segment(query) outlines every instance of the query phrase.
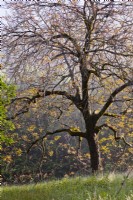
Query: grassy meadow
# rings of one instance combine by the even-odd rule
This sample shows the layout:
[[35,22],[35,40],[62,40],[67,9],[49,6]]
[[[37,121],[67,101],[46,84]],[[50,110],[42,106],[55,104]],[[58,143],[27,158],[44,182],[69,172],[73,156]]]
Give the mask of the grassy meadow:
[[19,186],[5,186],[1,187],[1,200],[133,200],[133,177],[127,178],[125,182],[123,182],[124,178],[124,176],[120,175],[116,175],[112,174],[107,177],[92,177],[83,177],[69,178],[65,178],[61,180],[55,180],[42,183],[34,184]]

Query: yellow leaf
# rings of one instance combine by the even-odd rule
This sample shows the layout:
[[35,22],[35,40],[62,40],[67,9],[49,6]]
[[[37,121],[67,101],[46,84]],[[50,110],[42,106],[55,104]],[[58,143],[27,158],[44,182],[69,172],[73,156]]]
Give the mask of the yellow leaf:
[[23,135],[22,138],[24,141],[29,141],[28,137],[25,135]]
[[86,153],[85,156],[85,157],[90,158],[90,153]]
[[12,162],[12,158],[11,155],[8,155],[4,157],[3,160],[7,162],[7,163],[11,163]]
[[54,152],[52,150],[48,152],[49,156],[53,156]]
[[54,139],[55,141],[59,140],[61,136],[55,136]]
[[39,130],[42,134],[43,130],[42,127],[41,129],[40,127]]
[[28,127],[27,130],[31,132],[32,131],[36,128],[35,125],[32,125]]
[[70,131],[75,132],[80,132],[80,128],[78,127],[72,127],[71,126]]
[[34,136],[37,140],[38,136],[38,133],[35,132],[31,134]]
[[101,152],[102,151],[105,153],[109,153],[110,152],[108,148],[106,146],[102,146],[101,148]]
[[22,150],[20,148],[16,150],[16,154],[19,156],[21,156],[22,152]]

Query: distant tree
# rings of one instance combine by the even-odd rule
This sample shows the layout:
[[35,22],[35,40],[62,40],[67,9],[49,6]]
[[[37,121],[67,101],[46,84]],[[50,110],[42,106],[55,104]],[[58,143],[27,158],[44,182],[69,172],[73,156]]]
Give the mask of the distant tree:
[[[31,147],[40,139],[46,138],[47,135],[52,135],[56,133],[66,132],[72,136],[76,136],[87,140],[90,152],[91,167],[93,173],[100,169],[100,153],[98,140],[98,136],[103,128],[107,128],[109,132],[114,134],[114,140],[122,139],[125,144],[129,145],[124,136],[129,133],[131,129],[128,125],[128,119],[131,119],[132,88],[133,82],[132,70],[133,52],[133,6],[132,2],[97,2],[89,0],[81,0],[77,1],[73,0],[53,1],[47,0],[35,2],[17,2],[6,3],[11,10],[11,16],[6,17],[7,21],[4,26],[3,37],[6,55],[6,65],[15,78],[16,83],[22,86],[19,88],[25,90],[30,93],[19,96],[14,103],[20,101],[21,109],[16,110],[14,117],[29,110],[31,105],[37,101],[39,103],[39,98],[44,98],[44,103],[47,101],[48,97],[52,97],[52,106],[59,114],[58,120],[63,120],[64,106],[66,105],[73,106],[81,113],[83,121],[83,129],[73,126],[65,120],[66,126],[60,128],[55,130],[45,132],[43,136],[34,142]],[[125,132],[119,132],[123,130],[123,127]]]

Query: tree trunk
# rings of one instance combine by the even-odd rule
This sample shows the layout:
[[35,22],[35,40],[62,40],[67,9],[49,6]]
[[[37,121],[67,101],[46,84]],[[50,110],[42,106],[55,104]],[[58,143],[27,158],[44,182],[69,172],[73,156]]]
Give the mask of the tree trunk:
[[87,139],[89,147],[90,152],[90,156],[91,164],[92,172],[93,174],[99,171],[101,167],[100,156],[99,146],[98,142],[98,138],[97,138],[98,136],[94,133],[95,134],[91,134]]

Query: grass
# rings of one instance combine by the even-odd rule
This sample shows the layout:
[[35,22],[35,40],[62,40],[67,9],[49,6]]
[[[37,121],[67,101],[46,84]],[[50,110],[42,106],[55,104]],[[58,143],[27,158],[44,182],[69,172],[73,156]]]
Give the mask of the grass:
[[123,185],[121,184],[123,180],[123,176],[121,175],[112,175],[107,178],[108,177],[83,177],[69,178],[65,178],[61,180],[55,180],[47,182],[36,184],[27,185],[19,186],[7,186],[1,187],[1,200],[132,200],[133,198],[133,190],[132,192],[133,181],[132,177],[128,178]]

